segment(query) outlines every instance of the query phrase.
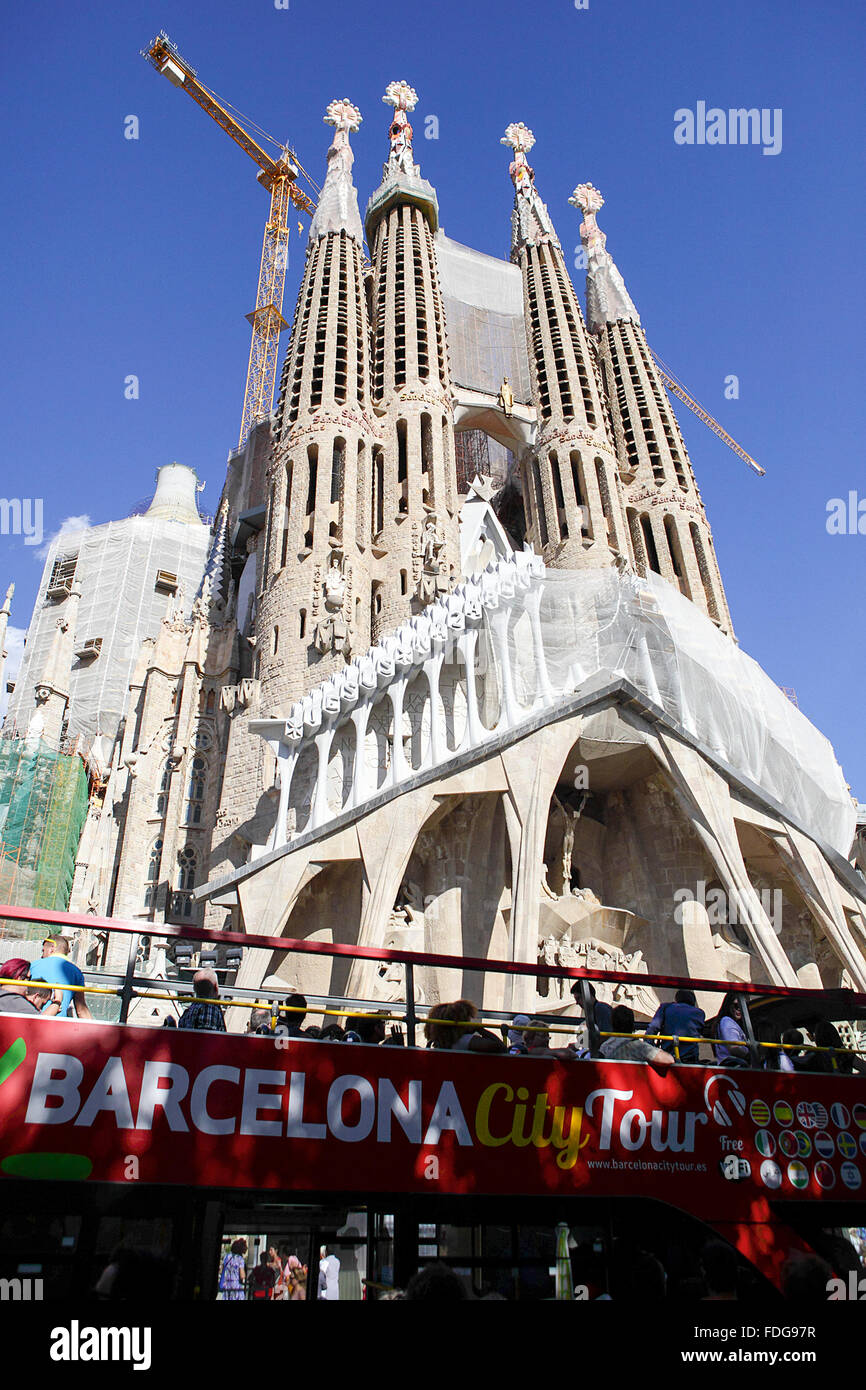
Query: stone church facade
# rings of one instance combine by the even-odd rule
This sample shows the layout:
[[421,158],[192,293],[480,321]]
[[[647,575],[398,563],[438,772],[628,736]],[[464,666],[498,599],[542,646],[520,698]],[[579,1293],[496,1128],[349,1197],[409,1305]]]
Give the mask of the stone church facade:
[[[866,988],[866,889],[848,860],[856,817],[832,748],[736,644],[709,523],[681,433],[635,308],[596,221],[603,198],[586,182],[573,191],[588,262],[585,317],[529,162],[533,133],[518,123],[505,132],[514,192],[511,263],[495,261],[443,237],[436,194],[415,161],[410,118],[417,94],[404,82],[390,84],[389,156],[361,223],[350,142],[362,119],[350,101],[333,101],[324,119],[334,128],[274,414],[231,456],[209,556],[192,611],[175,606],[142,650],[103,792],[92,802],[70,908],[323,941],[742,981]],[[381,965],[246,951],[237,982],[258,989],[266,981],[375,1001],[400,998],[401,973]],[[571,1002],[545,981],[429,969],[417,977],[426,1003],[468,992],[488,1007],[557,1012]],[[461,476],[461,434],[478,428],[509,453],[506,477]],[[645,1018],[656,1004],[651,989],[616,987]]]

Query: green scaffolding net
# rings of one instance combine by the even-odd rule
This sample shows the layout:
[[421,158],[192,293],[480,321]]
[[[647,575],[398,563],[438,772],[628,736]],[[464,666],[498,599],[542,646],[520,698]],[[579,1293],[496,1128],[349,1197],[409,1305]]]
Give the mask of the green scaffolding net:
[[[88,808],[88,778],[79,753],[64,753],[26,739],[0,740],[0,903],[65,911],[69,904],[78,847]],[[30,935],[22,923],[4,923],[6,936],[14,926],[16,936]],[[37,935],[44,929],[37,924],[33,929]]]

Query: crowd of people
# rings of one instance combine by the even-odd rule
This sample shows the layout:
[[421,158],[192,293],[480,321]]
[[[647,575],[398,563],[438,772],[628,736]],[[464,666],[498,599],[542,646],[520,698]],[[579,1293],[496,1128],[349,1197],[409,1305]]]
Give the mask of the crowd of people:
[[[785,1071],[836,1072],[866,1072],[866,1063],[846,1047],[836,1027],[826,1020],[815,1023],[811,1045],[799,1029],[786,1030],[780,1037],[761,1038],[769,1047],[752,1047],[745,1033],[742,1004],[734,992],[726,996],[717,1016],[708,1021],[692,990],[680,988],[672,1001],[662,1004],[642,1032],[638,1031],[633,1010],[628,1005],[612,1005],[598,999],[593,984],[588,985],[589,1008],[575,1019],[535,1017],[518,1013],[498,1031],[482,1024],[474,1002],[464,999],[432,1005],[423,1021],[426,1047],[439,1050],[571,1060],[593,1058],[647,1062],[662,1071],[676,1064],[718,1064],[727,1068],[760,1066]],[[247,1032],[263,1035],[283,1033],[299,1038],[379,1045],[402,1045],[403,1033],[385,1014],[372,1012],[346,1016],[342,1024],[336,1022],[306,1025],[307,1000],[302,994],[291,994],[274,1013],[268,1009],[253,1010]],[[576,1023],[585,1033],[585,1044],[555,1045],[557,1024],[572,1028]],[[578,1007],[582,1003],[579,981],[572,990]],[[701,1057],[701,1045],[713,1055]],[[208,1026],[203,1023],[183,1024],[179,1026]]]
[[282,1252],[273,1244],[262,1250],[251,1265],[247,1264],[248,1242],[244,1237],[237,1237],[223,1257],[218,1282],[218,1298],[222,1301],[306,1301],[309,1296],[330,1302],[339,1299],[340,1259],[324,1245],[319,1252],[317,1288],[314,1296],[309,1289],[309,1268],[296,1253]]
[[[571,991],[583,1013],[574,1019],[536,1017],[518,1014],[498,1032],[482,1024],[475,1004],[465,999],[436,1004],[427,1011],[424,1027],[427,1048],[460,1052],[519,1055],[567,1060],[592,1057],[646,1062],[661,1071],[676,1064],[717,1064],[728,1068],[761,1066],[786,1072],[866,1073],[866,1062],[845,1046],[837,1027],[828,1020],[815,1021],[809,1041],[798,1027],[779,1032],[758,1026],[751,1040],[747,1035],[741,998],[734,992],[727,994],[717,1015],[709,1021],[689,988],[678,989],[673,1000],[663,1003],[642,1031],[637,1029],[633,1010],[625,1004],[613,1005],[597,998],[594,985],[576,980]],[[14,957],[0,964],[0,1011],[53,1017],[88,1019],[92,1016],[84,995],[84,974],[69,958],[70,940],[61,934],[45,937],[39,962]],[[340,1022],[324,1014],[320,1023],[307,1023],[307,999],[295,992],[275,1006],[251,1008],[247,1033],[375,1045],[403,1045],[403,1030],[384,1013],[368,1012],[345,1015]],[[165,1027],[225,1033],[225,1002],[220,999],[218,974],[212,969],[198,969],[192,979],[194,997],[177,1019],[170,1015],[163,1020]],[[556,1046],[556,1026],[581,1025],[585,1043]]]

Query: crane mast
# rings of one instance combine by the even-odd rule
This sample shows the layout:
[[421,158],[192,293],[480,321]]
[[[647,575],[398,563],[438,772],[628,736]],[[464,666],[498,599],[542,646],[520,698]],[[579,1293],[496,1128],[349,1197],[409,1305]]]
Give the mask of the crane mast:
[[288,324],[281,314],[288,257],[289,213],[291,205],[311,214],[315,205],[296,183],[300,168],[288,148],[283,148],[278,159],[272,158],[208,88],[200,82],[195,71],[164,32],[160,32],[143,56],[176,87],[181,87],[261,168],[257,179],[270,194],[270,210],[264,233],[255,309],[246,316],[252,327],[252,333],[239,444],[243,447],[255,423],[271,413],[275,388],[279,337]]

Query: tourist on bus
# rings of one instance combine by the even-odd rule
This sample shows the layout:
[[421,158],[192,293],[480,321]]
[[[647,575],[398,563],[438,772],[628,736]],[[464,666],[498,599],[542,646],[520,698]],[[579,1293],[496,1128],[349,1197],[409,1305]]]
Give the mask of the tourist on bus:
[[722,1041],[714,1043],[714,1051],[717,1061],[726,1066],[748,1066],[750,1062],[750,1055],[745,1032],[742,1026],[743,1020],[743,1011],[740,999],[734,993],[729,993],[725,998],[718,1016],[712,1025],[714,1036]]
[[0,1012],[37,1015],[45,1004],[50,1000],[51,991],[38,988],[29,981],[30,962],[22,958],[13,958],[0,965],[0,978],[8,981],[0,986]]
[[613,1060],[623,1060],[647,1062],[664,1070],[674,1064],[676,1060],[670,1052],[634,1035],[635,1027],[634,1013],[628,1006],[619,1005],[612,1009],[612,1032],[619,1035],[629,1035],[611,1037],[602,1043],[600,1056]]
[[797,1048],[797,1051],[779,1049],[778,1054],[778,1070],[785,1072],[793,1072],[800,1069],[798,1065],[802,1060],[804,1055],[802,1050],[804,1042],[803,1035],[799,1029],[794,1028],[783,1031],[780,1041],[789,1049]]
[[673,1000],[661,1005],[645,1030],[647,1036],[658,1035],[670,1036],[680,1039],[678,1058],[682,1063],[695,1064],[699,1061],[699,1042],[685,1042],[684,1039],[701,1039],[706,1018],[704,1011],[697,1007],[696,996],[691,989],[678,989]]
[[518,1014],[513,1017],[510,1028],[503,1026],[503,1038],[509,1055],[518,1056],[525,1056],[528,1050],[525,1037],[525,1031],[532,1021],[527,1014]]
[[381,1045],[385,1040],[387,1031],[386,1026],[387,1015],[376,1013],[346,1015],[344,1041],[375,1045]]
[[224,1257],[219,1279],[219,1289],[224,1301],[243,1301],[245,1297],[246,1269],[245,1258],[248,1248],[246,1240],[241,1237],[233,1242],[228,1253]]
[[84,976],[80,969],[69,960],[70,943],[68,938],[60,934],[45,938],[42,949],[43,959],[30,965],[30,979],[62,987],[54,990],[52,999],[45,1005],[43,1012],[46,1017],[58,1016],[64,1018],[74,1017],[91,1020],[92,1016],[82,992],[78,989],[72,990],[69,986],[81,986],[85,984]]
[[502,1054],[506,1051],[503,1042],[479,1023],[476,1006],[469,1000],[460,1000],[449,1003],[437,1005],[429,1012],[425,1028],[429,1047],[444,1050]]
[[866,1064],[854,1053],[845,1047],[841,1036],[835,1026],[829,1020],[822,1020],[817,1024],[812,1033],[818,1051],[812,1053],[809,1070],[828,1073],[833,1072],[848,1074],[866,1072]]
[[[589,981],[588,990],[592,1003],[592,1016],[584,1019],[588,1028],[593,1023],[597,1032],[602,1035],[602,1042],[605,1034],[615,1031],[612,1025],[612,1006],[604,1001],[597,999],[594,985]],[[571,988],[571,992],[578,1009],[582,1006],[581,981],[575,981]]]
[[177,1027],[183,1029],[227,1032],[222,1007],[216,1002],[219,997],[218,978],[213,970],[198,970],[193,976],[193,987],[197,1000],[188,1006],[181,1016]]
[[306,1017],[307,1003],[306,997],[299,993],[292,993],[283,1002],[280,1008],[280,1020],[276,1029],[277,1033],[291,1037],[301,1037],[305,1035],[301,1027]]
[[551,1048],[551,1036],[548,1024],[543,1019],[535,1018],[529,1024],[524,1033],[524,1038],[527,1056],[537,1058],[559,1058],[565,1060],[575,1060],[576,1054],[575,1049],[571,1046],[559,1048]]

